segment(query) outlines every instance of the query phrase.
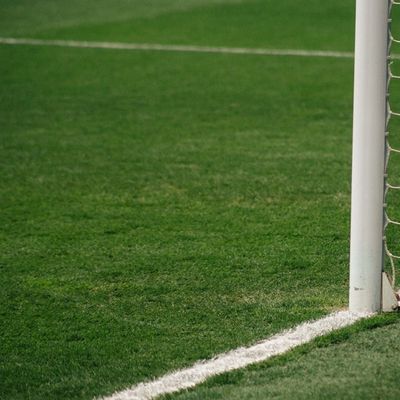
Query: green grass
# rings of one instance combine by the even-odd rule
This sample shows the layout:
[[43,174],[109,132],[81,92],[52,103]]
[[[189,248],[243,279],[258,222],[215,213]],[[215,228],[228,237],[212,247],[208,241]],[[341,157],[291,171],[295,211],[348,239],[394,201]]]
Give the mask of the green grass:
[[[349,91],[340,92],[332,77],[317,83],[334,94],[321,110],[319,99],[301,95],[312,82],[303,74],[286,82],[286,75],[296,63],[311,73],[322,67],[338,67],[337,82],[351,67],[351,62],[252,58],[219,57],[133,53],[20,47],[1,47],[2,59],[9,59],[1,105],[4,124],[2,199],[4,241],[2,247],[4,328],[4,387],[8,396],[79,398],[100,393],[158,374],[243,343],[251,342],[285,327],[345,305],[347,289],[348,154],[347,117],[342,111],[350,105]],[[282,89],[292,87],[291,101]],[[341,159],[335,151],[338,146],[343,148]],[[26,382],[22,392],[18,377]]]
[[[250,343],[305,320],[347,306],[350,159],[351,155],[352,60],[142,52],[19,46],[0,46],[1,205],[0,289],[0,397],[6,399],[88,399],[164,373],[237,346]],[[343,0],[330,5],[317,2],[274,2],[172,1],[116,3],[110,12],[88,1],[66,12],[62,2],[0,2],[0,34],[81,39],[336,49],[351,49],[353,12],[351,4]],[[96,10],[89,18],[90,5]]]
[[99,0],[95,1],[91,0],[82,1],[78,0],[70,0],[66,2],[62,0],[17,0],[0,0],[1,9],[0,18],[0,35],[7,35],[30,36],[35,33],[50,29],[79,27],[83,25],[92,25],[102,23],[120,22],[142,18],[152,18],[161,14],[178,12],[211,5],[235,3],[242,0],[120,0]]
[[237,2],[232,1],[201,8],[195,7],[196,3],[192,0],[193,7],[187,6],[187,10],[176,12],[161,12],[150,19],[142,13],[122,21],[109,20],[70,26],[60,25],[59,29],[43,29],[34,35],[41,38],[101,40],[109,40],[127,42],[135,42],[227,46],[315,49],[323,49],[351,51],[353,47],[354,6],[351,2],[341,1],[322,6],[318,0],[308,1],[306,7],[303,2],[265,0]]
[[254,400],[275,399],[370,399],[397,399],[400,394],[400,387],[397,370],[394,364],[394,358],[400,353],[400,345],[398,341],[399,315],[386,315],[363,321],[351,327],[318,339],[293,351],[264,363],[213,378],[193,390],[174,395],[167,395],[162,398],[179,400],[250,399]]

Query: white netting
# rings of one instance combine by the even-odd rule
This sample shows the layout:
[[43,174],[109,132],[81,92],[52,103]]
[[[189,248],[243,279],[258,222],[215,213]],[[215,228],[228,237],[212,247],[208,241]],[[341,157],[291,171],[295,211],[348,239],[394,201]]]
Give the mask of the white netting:
[[390,88],[392,80],[400,80],[400,76],[393,73],[393,61],[399,57],[394,57],[392,53],[392,43],[400,43],[400,39],[394,37],[391,28],[391,23],[392,7],[400,5],[399,1],[390,0],[390,13],[389,24],[388,47],[388,62],[387,85],[387,102],[386,135],[386,141],[385,146],[386,150],[385,167],[384,215],[384,249],[387,257],[390,263],[391,273],[391,279],[392,287],[395,288],[396,284],[396,264],[400,258],[400,254],[395,254],[389,247],[387,236],[387,231],[389,226],[400,226],[400,221],[397,220],[389,215],[387,204],[388,195],[392,191],[400,191],[400,186],[392,184],[389,176],[388,175],[388,168],[391,155],[394,153],[400,154],[400,148],[392,147],[390,143],[390,123],[392,118],[400,118],[400,112],[396,112],[392,110],[390,100]]

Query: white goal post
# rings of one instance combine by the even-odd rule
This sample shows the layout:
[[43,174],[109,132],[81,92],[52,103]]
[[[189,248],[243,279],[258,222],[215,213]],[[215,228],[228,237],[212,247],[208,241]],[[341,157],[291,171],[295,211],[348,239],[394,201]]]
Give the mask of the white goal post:
[[354,312],[365,311],[373,312],[395,308],[397,301],[393,291],[383,271],[384,263],[384,228],[386,215],[384,210],[385,184],[386,133],[388,110],[388,53],[390,40],[389,31],[389,15],[392,2],[387,0],[356,0],[356,23],[355,46],[353,131],[352,191],[351,202],[350,284],[349,297],[349,309]]

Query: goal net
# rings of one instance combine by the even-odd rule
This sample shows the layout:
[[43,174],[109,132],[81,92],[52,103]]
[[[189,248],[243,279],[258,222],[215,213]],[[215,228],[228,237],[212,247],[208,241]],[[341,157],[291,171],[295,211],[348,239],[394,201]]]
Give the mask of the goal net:
[[397,293],[396,267],[400,259],[400,249],[398,243],[400,243],[400,218],[399,207],[395,207],[400,205],[400,161],[400,111],[399,107],[400,103],[400,81],[399,58],[400,30],[394,31],[392,24],[392,19],[400,20],[400,2],[396,1],[390,1],[389,6],[388,31],[387,92],[386,122],[385,139],[385,163],[384,176],[385,180],[384,205],[384,231],[383,242],[385,255],[384,270],[387,271],[392,289],[396,292],[396,295],[399,300],[399,293]]

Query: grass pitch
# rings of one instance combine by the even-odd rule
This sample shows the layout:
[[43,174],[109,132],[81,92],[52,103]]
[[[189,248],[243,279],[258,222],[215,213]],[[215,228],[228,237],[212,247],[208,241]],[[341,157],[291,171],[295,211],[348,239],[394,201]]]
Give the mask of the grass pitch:
[[[105,394],[237,346],[250,343],[298,323],[346,306],[347,298],[352,89],[352,60],[332,59],[116,51],[112,50],[0,46],[1,205],[1,299],[0,392],[3,399],[86,399]],[[1,0],[0,34],[5,36],[243,46],[351,50],[354,6],[343,0],[331,5],[314,2],[228,1],[106,2],[111,11],[91,1],[77,2],[67,12],[62,1],[15,2]]]
[[163,399],[178,400],[250,399],[254,400],[275,399],[352,399],[397,399],[400,393],[397,370],[393,366],[393,357],[399,353],[400,349],[398,341],[399,319],[397,315],[386,315],[373,318],[314,341],[287,354],[264,363],[213,378],[193,390],[174,395],[163,396]]

